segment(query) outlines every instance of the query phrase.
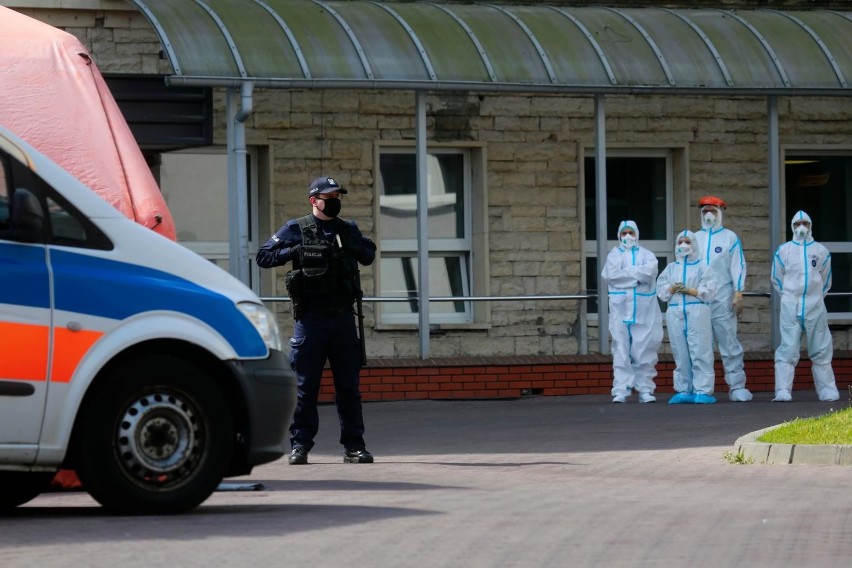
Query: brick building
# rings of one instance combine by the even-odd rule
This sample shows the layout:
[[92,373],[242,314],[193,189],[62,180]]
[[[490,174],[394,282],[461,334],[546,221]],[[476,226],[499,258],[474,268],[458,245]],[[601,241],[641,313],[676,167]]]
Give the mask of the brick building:
[[[428,357],[422,357],[423,340],[416,307],[417,256],[415,200],[412,190],[417,130],[417,100],[411,89],[274,87],[255,86],[246,125],[248,248],[250,254],[284,221],[307,212],[306,184],[317,175],[332,174],[350,189],[342,215],[352,219],[379,244],[379,260],[361,272],[367,301],[367,348],[370,365],[363,373],[364,399],[481,397],[610,392],[610,359],[600,351],[597,302],[563,297],[596,292],[598,247],[595,206],[596,93],[465,90],[430,90],[424,94],[428,154],[430,185],[430,297],[482,297],[489,301],[441,300],[430,305]],[[739,319],[739,336],[747,352],[748,385],[753,391],[772,390],[772,319],[769,278],[773,226],[768,155],[772,137],[768,97],[757,90],[721,89],[670,94],[637,89],[605,92],[608,240],[614,240],[614,228],[623,217],[638,220],[643,244],[659,255],[661,269],[672,256],[674,232],[698,225],[697,198],[712,193],[728,201],[725,223],[741,237],[749,265],[746,305]],[[227,268],[235,250],[228,224],[228,148],[230,100],[226,86],[164,88],[163,77],[176,73],[158,31],[136,5],[118,0],[35,0],[1,3],[80,37],[111,84],[140,140],[174,214],[180,242]],[[835,263],[834,291],[852,291],[852,158],[852,100],[844,81],[852,78],[852,69],[838,68],[841,87],[787,95],[773,91],[781,167],[779,240],[787,240],[789,215],[800,207],[812,214],[816,239],[830,245]],[[155,121],[139,109],[164,92],[185,93],[210,123],[199,120],[188,141],[157,139]],[[704,3],[759,25],[766,18],[800,18],[803,11],[852,22],[843,2],[728,2]],[[831,298],[835,367],[840,388],[852,384],[852,302],[846,297]],[[286,295],[278,274],[248,268],[251,285],[267,299]],[[658,385],[664,393],[671,383],[671,359],[663,354]],[[608,5],[631,20],[639,3],[613,2]],[[275,302],[284,332],[292,325],[287,302]],[[801,362],[796,387],[812,388],[807,361]],[[628,41],[622,30],[607,39],[593,32],[599,43]],[[695,8],[695,2],[665,3],[667,7]],[[589,2],[554,2],[567,8],[594,4]],[[808,73],[786,68],[792,80]],[[154,83],[156,95],[140,95]],[[392,296],[410,301],[378,301]],[[759,18],[745,18],[759,7]]]

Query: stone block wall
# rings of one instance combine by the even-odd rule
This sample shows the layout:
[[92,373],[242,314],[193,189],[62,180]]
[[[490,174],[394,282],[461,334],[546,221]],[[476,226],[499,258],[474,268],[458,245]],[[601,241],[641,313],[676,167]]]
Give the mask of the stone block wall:
[[[594,104],[590,97],[547,95],[435,94],[429,95],[427,107],[429,140],[479,141],[485,143],[487,162],[490,286],[492,295],[575,294],[582,290],[582,198],[579,147],[591,148],[594,141]],[[686,147],[688,179],[681,198],[690,227],[698,227],[697,200],[705,194],[720,195],[729,203],[724,224],[740,235],[749,264],[748,291],[769,293],[768,140],[767,100],[760,97],[612,97],[607,98],[607,142],[620,148]],[[250,142],[271,145],[277,184],[273,206],[276,225],[300,213],[306,205],[303,187],[308,179],[329,171],[354,190],[347,201],[345,215],[355,219],[367,233],[372,229],[375,141],[413,140],[414,94],[406,92],[264,92],[261,108],[274,107],[254,114]],[[435,357],[474,355],[518,356],[576,354],[579,348],[576,335],[571,335],[578,313],[576,302],[491,302],[491,324],[485,329],[446,329],[429,341]],[[852,138],[852,99],[837,98],[780,99],[780,145],[843,145]],[[742,341],[748,351],[768,351],[770,339],[769,298],[747,297],[739,320]],[[368,343],[369,353],[384,357],[415,357],[420,343],[415,331],[372,331]],[[267,128],[267,111],[276,117],[275,124],[289,124],[287,128]],[[365,284],[368,295],[378,295],[367,268]],[[589,349],[597,349],[595,326],[589,329]],[[837,334],[838,348],[848,348],[846,333]],[[452,124],[450,133],[439,128]]]

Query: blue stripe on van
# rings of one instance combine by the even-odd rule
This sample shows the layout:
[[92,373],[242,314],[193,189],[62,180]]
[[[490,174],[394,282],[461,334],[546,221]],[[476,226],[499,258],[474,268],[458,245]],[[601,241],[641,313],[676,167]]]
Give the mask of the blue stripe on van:
[[267,355],[266,346],[254,327],[242,314],[229,298],[171,274],[142,266],[63,251],[51,250],[51,260],[56,284],[55,304],[57,309],[119,320],[148,311],[160,310],[184,313],[203,321],[219,332],[234,348],[238,355],[246,357],[258,357]]
[[49,308],[49,283],[47,274],[44,247],[31,246],[9,243],[0,243],[0,303],[47,309]]

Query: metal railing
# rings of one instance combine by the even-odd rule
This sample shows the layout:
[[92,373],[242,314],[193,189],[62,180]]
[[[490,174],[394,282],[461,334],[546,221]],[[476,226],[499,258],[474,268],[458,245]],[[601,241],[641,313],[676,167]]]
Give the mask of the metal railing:
[[[578,329],[578,353],[583,354],[588,354],[587,307],[587,300],[597,298],[597,294],[588,294],[546,295],[527,296],[523,295],[503,296],[468,296],[430,297],[428,302],[471,302],[494,301],[540,301],[563,300],[579,300]],[[416,303],[420,300],[416,297],[365,297],[362,301],[366,302],[379,303],[388,302],[392,303],[405,302],[412,302]],[[260,297],[263,302],[290,302],[290,297]]]
[[[579,300],[579,307],[577,332],[578,348],[579,354],[588,354],[588,317],[587,300],[598,300],[598,293],[589,292],[581,294],[547,295],[477,296],[452,296],[430,297],[428,302],[472,302],[495,301],[541,301],[564,300]],[[416,297],[365,297],[362,301],[374,303],[398,303],[403,302],[415,304],[420,300]],[[273,303],[278,302],[290,302],[291,298],[276,296],[274,297],[260,297],[261,301]],[[760,297],[769,298],[773,295],[769,292],[743,292],[743,297]],[[847,292],[828,292],[827,297],[852,297],[852,291]]]

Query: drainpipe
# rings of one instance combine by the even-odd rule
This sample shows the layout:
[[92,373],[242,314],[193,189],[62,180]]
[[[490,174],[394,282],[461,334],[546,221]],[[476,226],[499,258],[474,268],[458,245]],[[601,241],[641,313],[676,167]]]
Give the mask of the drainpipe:
[[227,120],[228,166],[229,234],[229,272],[247,286],[251,286],[250,278],[248,246],[249,239],[248,228],[248,178],[245,123],[253,111],[253,82],[242,82],[240,86],[240,103],[238,109],[236,102],[237,89],[228,89],[226,105]]

